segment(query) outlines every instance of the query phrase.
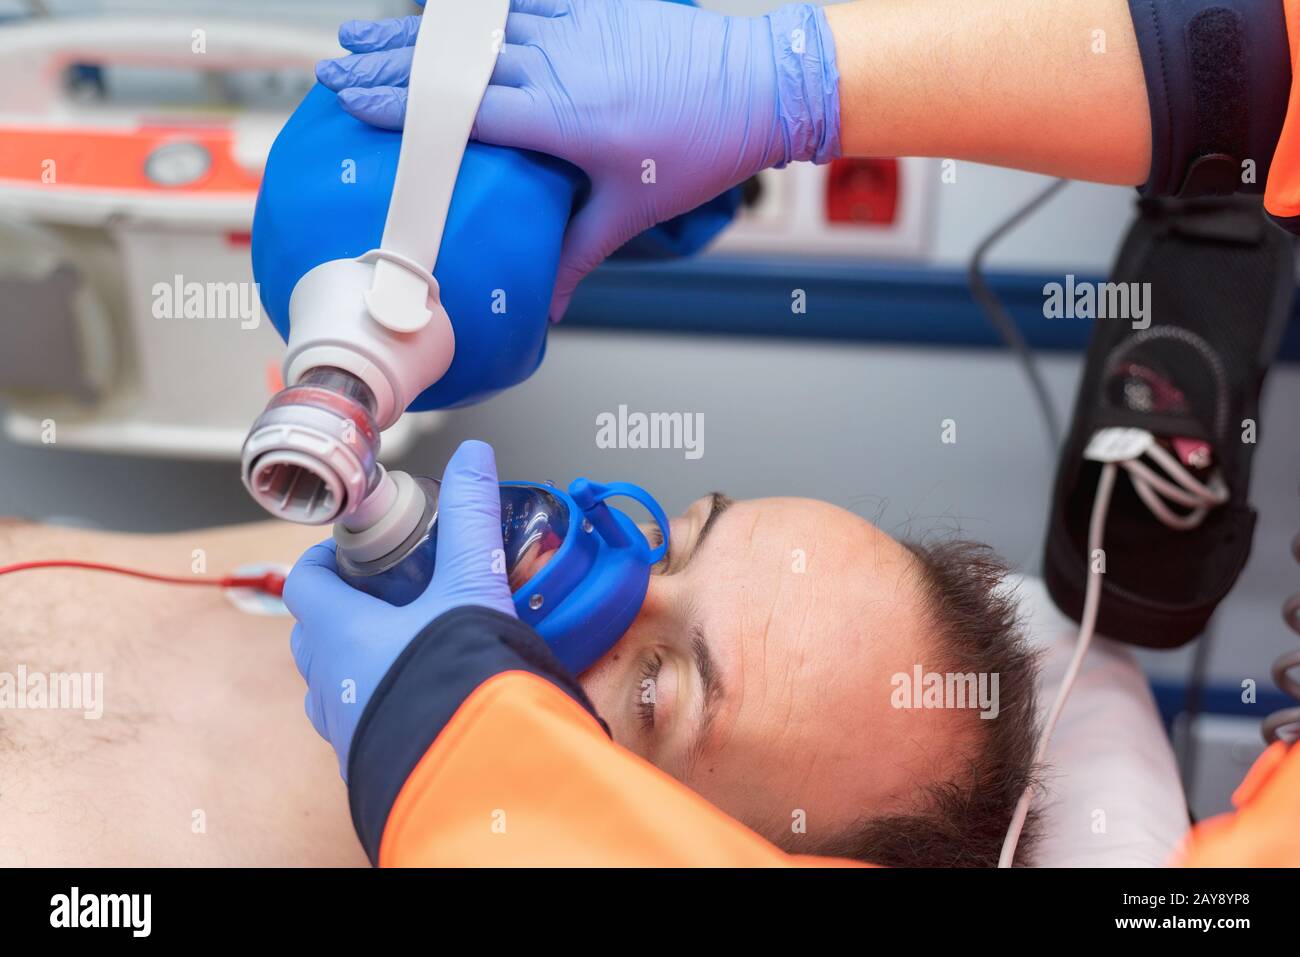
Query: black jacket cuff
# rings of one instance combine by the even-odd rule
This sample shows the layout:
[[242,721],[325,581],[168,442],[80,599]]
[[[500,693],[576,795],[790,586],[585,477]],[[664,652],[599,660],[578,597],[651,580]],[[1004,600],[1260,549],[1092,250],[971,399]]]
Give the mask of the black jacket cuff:
[[590,712],[609,731],[578,683],[531,628],[514,617],[484,607],[468,606],[451,610],[433,621],[409,643],[380,683],[364,711],[352,740],[348,770],[349,797],[354,826],[371,861],[377,864],[380,845],[388,815],[406,779],[465,700],[488,679],[507,671],[526,671],[550,681]]
[[[1282,0],[1128,0],[1148,88],[1152,136],[1152,164],[1147,182],[1139,190],[1147,197],[1224,195],[1236,192],[1262,193],[1287,111],[1292,73],[1285,12]],[[1247,176],[1243,165],[1253,162],[1253,176]]]

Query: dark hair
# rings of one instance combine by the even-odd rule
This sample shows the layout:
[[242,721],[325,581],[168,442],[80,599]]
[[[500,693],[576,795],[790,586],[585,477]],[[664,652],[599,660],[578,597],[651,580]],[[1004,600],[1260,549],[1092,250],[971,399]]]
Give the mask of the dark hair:
[[[816,849],[815,853],[856,859],[880,865],[910,867],[996,867],[1008,826],[1021,793],[1035,777],[1033,757],[1037,742],[1035,701],[1036,659],[1023,638],[1016,597],[1002,586],[1008,568],[987,545],[954,539],[930,546],[904,542],[915,558],[937,655],[945,671],[998,674],[999,714],[989,721],[970,711],[975,748],[949,780],[927,786],[910,811],[867,817]],[[1035,842],[1038,821],[1032,807],[1018,846],[1016,864],[1027,864]]]

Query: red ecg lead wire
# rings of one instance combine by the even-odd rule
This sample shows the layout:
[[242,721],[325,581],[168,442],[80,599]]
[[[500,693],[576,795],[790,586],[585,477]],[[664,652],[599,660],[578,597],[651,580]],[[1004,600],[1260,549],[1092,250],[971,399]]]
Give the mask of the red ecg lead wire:
[[277,597],[282,596],[285,576],[277,572],[270,572],[256,576],[246,576],[230,575],[219,578],[208,578],[167,575],[144,571],[111,564],[73,560],[44,560],[18,563],[0,567],[0,575],[33,569],[65,568],[109,572],[166,584],[231,588],[239,587],[252,589]]

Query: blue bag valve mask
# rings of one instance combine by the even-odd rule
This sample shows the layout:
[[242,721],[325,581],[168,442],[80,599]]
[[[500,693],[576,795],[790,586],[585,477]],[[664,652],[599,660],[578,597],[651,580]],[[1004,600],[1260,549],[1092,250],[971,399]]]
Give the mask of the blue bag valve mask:
[[[501,484],[501,514],[504,550],[501,571],[508,576],[517,614],[547,642],[562,663],[576,675],[593,664],[626,633],[643,604],[652,566],[667,554],[670,527],[663,511],[647,491],[627,483],[602,484],[578,477],[565,492],[549,484],[514,482]],[[380,486],[393,489],[391,498],[377,492],[376,506],[334,526],[339,576],[356,588],[397,606],[408,604],[424,592],[433,576],[437,543],[438,482],[428,477],[388,472]],[[627,497],[642,505],[658,525],[663,541],[652,549],[638,526],[625,513],[607,503],[613,497]]]
[[[379,129],[352,118],[325,86],[314,86],[282,130],[269,156],[253,224],[252,261],[263,307],[288,346],[281,390],[254,424],[242,449],[242,478],[251,495],[273,515],[304,524],[334,524],[340,575],[356,587],[398,605],[410,602],[430,581],[436,547],[437,482],[385,470],[379,463],[380,434],[404,412],[469,405],[526,379],[543,359],[553,287],[568,218],[588,187],[580,170],[554,157],[467,141],[504,34],[510,0],[429,0],[425,15],[437,18],[438,30],[420,30],[413,54],[404,132]],[[652,566],[667,552],[668,523],[657,503],[638,487],[576,480],[566,492],[528,482],[502,485],[503,536],[515,607],[574,672],[587,668],[621,637],[642,607]],[[632,258],[690,254],[725,226],[738,203],[739,189],[632,242],[619,255]],[[611,496],[629,496],[652,513],[664,542],[653,550],[629,516],[605,503]]]
[[[287,388],[274,398],[248,434],[242,453],[242,479],[254,498],[274,515],[303,523],[324,524],[339,520],[377,488],[378,431],[390,427],[403,412],[455,407],[480,401],[529,377],[544,357],[554,281],[569,215],[588,187],[584,174],[568,163],[539,154],[467,141],[501,45],[510,0],[429,0],[424,15],[436,18],[438,30],[420,30],[414,47],[404,132],[379,129],[347,115],[330,89],[314,86],[284,127],[270,151],[253,223],[252,262],[263,306],[288,346],[282,374]],[[693,252],[723,227],[736,205],[732,195],[652,231],[631,254],[660,256]]]
[[557,160],[467,142],[496,61],[510,0],[430,0],[426,14],[437,17],[439,29],[419,31],[408,89],[412,114],[402,134],[372,128],[344,114],[332,91],[315,87],[279,134],[268,160],[254,221],[253,265],[266,310],[287,341],[283,390],[251,429],[242,453],[243,480],[254,497],[274,515],[322,525],[345,515],[376,488],[378,436],[406,410],[468,403],[524,379],[541,360],[560,245],[581,175]]

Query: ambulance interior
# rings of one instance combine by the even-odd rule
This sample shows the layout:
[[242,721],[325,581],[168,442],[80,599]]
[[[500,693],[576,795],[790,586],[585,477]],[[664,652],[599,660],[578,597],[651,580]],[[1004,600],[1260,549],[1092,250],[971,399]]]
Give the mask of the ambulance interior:
[[[491,438],[503,478],[632,477],[674,514],[712,488],[742,499],[794,494],[838,503],[894,533],[923,538],[957,534],[990,543],[1009,564],[1029,637],[1044,656],[1037,697],[1042,721],[1068,666],[1079,626],[1055,607],[1039,576],[1056,461],[1030,381],[968,289],[967,263],[988,234],[1050,184],[1042,177],[966,164],[949,181],[938,160],[882,159],[765,172],[747,187],[743,212],[704,255],[677,263],[604,265],[583,285],[533,378],[479,406],[406,416],[383,437],[384,463],[433,475],[465,437]],[[211,573],[287,566],[315,538],[312,529],[272,524],[239,485],[239,443],[280,381],[282,342],[254,298],[248,244],[261,167],[276,132],[309,86],[313,62],[338,52],[332,30],[344,16],[398,16],[411,11],[401,0],[318,3],[57,3],[0,3],[0,493],[0,565],[75,556],[182,574],[201,556]],[[1169,861],[1191,821],[1229,810],[1232,790],[1264,747],[1258,727],[1266,714],[1292,704],[1269,676],[1273,661],[1297,645],[1278,608],[1298,582],[1291,541],[1300,527],[1291,411],[1300,406],[1300,325],[1293,322],[1264,394],[1251,497],[1260,514],[1250,563],[1200,640],[1173,651],[1139,650],[1099,637],[1090,650],[1051,742],[1040,865],[1159,866]],[[264,820],[241,822],[242,838],[191,852],[161,842],[145,862],[365,863],[349,852],[346,804],[327,746],[311,739],[286,649],[291,621],[281,606],[246,595],[175,596],[157,585],[50,570],[0,581],[0,605],[26,608],[21,639],[0,654],[6,672],[46,641],[74,658],[155,654],[126,685],[179,707],[209,667],[223,677],[205,708],[248,709],[242,732],[223,745],[260,774],[249,807],[269,808],[273,788],[293,778],[289,810],[308,809],[324,790],[336,797],[313,833],[339,834],[344,850],[318,861],[306,834],[273,842],[244,840],[272,829]],[[1069,419],[1091,324],[1041,314],[1045,283],[1106,276],[1134,213],[1132,190],[1071,182],[1000,241],[983,264],[991,286],[1021,327],[1057,415]],[[21,790],[28,809],[56,791],[70,821],[97,819],[81,783],[97,773],[108,802],[131,803],[132,787],[87,740],[65,760],[46,762]],[[594,439],[602,416],[622,411],[695,414],[708,423],[691,448],[608,447]],[[159,790],[166,814],[188,805],[239,808],[199,764],[152,758],[142,745],[127,752]],[[0,839],[0,864],[71,862],[72,844],[22,850]],[[120,862],[148,839],[133,829],[108,828],[102,862]],[[243,627],[261,643],[243,668],[220,636]],[[206,70],[168,54],[179,38],[210,45]],[[105,735],[132,740],[132,717],[108,712]],[[705,1],[725,12],[759,11],[758,0]],[[190,9],[213,15],[204,38],[193,37]],[[203,709],[186,712],[187,733],[204,740]],[[792,291],[805,293],[805,309],[790,311]],[[95,147],[64,151],[68,136]],[[278,723],[260,741],[255,722]],[[307,757],[276,760],[301,744]],[[195,649],[161,652],[192,637]],[[52,152],[73,161],[42,166]]]

